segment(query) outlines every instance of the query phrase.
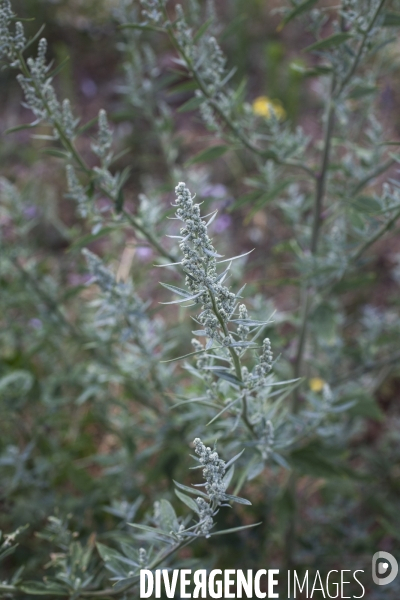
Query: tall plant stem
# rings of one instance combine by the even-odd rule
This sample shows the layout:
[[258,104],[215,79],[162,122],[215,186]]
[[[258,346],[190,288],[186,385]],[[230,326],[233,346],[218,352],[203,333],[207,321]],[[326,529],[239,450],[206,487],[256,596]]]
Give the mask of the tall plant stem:
[[[333,76],[331,86],[331,90],[327,113],[323,148],[320,169],[316,179],[314,201],[313,220],[310,252],[314,256],[317,252],[321,223],[321,217],[325,195],[330,153],[334,123],[335,112],[333,96],[335,81]],[[287,491],[292,509],[285,536],[285,556],[286,568],[289,570],[293,568],[293,556],[296,537],[296,530],[297,514],[296,499],[297,473],[293,470],[289,478]],[[294,377],[297,378],[301,376],[303,357],[307,338],[308,324],[311,301],[312,287],[308,285],[302,289],[302,298],[301,321],[297,351],[294,366]],[[292,397],[292,410],[294,414],[298,412],[300,395],[297,387]]]
[[[334,123],[335,111],[333,99],[333,93],[335,81],[332,77],[331,92],[328,107],[320,169],[316,181],[315,187],[313,217],[312,231],[310,247],[310,252],[312,256],[316,255],[318,247],[319,236],[321,227],[321,216],[323,208],[323,203],[325,195],[330,153]],[[294,366],[294,377],[298,378],[301,375],[302,363],[308,328],[308,320],[311,300],[312,286],[308,285],[303,288],[302,298],[301,322],[298,346]],[[296,389],[293,396],[293,411],[298,412],[299,389]]]
[[[335,115],[335,103],[354,75],[360,63],[368,37],[376,22],[386,0],[381,0],[378,5],[367,28],[364,33],[350,69],[340,83],[336,86],[335,76],[332,77],[331,90],[328,107],[324,143],[320,169],[317,175],[315,188],[313,220],[310,250],[312,256],[317,255],[319,237],[321,225],[321,217],[326,189],[327,176]],[[307,285],[303,291],[301,322],[297,351],[294,368],[294,376],[298,378],[301,374],[304,352],[307,336],[312,290],[312,286]],[[297,514],[296,507],[296,488],[297,476],[294,470],[289,478],[288,491],[292,505],[292,516],[288,524],[285,541],[285,555],[287,567],[291,568],[293,564],[293,555],[295,540]],[[382,235],[382,230],[386,231],[398,216],[396,215],[378,231],[372,239],[372,243]],[[295,389],[292,406],[294,414],[299,410],[299,390]],[[352,259],[357,259],[370,243],[360,248]],[[368,182],[361,182],[360,189]]]

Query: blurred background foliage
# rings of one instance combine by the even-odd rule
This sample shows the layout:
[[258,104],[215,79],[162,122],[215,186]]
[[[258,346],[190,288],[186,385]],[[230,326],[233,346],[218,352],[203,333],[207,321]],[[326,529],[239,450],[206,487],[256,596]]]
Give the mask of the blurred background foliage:
[[[67,535],[93,546],[93,531],[103,544],[126,538],[123,523],[149,511],[155,499],[174,498],[172,480],[187,481],[189,437],[195,429],[182,412],[157,414],[158,390],[141,380],[137,365],[119,348],[118,318],[102,336],[95,314],[102,299],[90,278],[81,250],[85,245],[102,258],[120,280],[130,280],[160,327],[167,357],[190,353],[191,325],[185,312],[159,305],[170,297],[159,285],[155,252],[139,234],[114,222],[94,234],[66,196],[65,169],[56,157],[45,156],[47,142],[30,136],[29,131],[3,132],[31,119],[11,70],[0,71],[1,175],[1,222],[2,226],[0,368],[0,529],[8,533],[25,524],[17,551],[2,562],[5,579],[23,563],[27,578],[42,577],[55,560],[51,543]],[[118,24],[119,0],[15,0],[12,6],[20,18],[35,19],[24,24],[30,36],[44,23],[49,46],[48,57],[58,64],[67,61],[54,82],[60,97],[68,97],[83,124],[96,117],[100,108],[106,108],[113,130],[116,150],[129,149],[112,165],[114,170],[130,167],[124,203],[136,214],[139,193],[156,198],[162,215],[171,215],[172,190],[182,172],[205,205],[220,210],[213,232],[223,254],[239,254],[255,248],[250,260],[237,266],[232,283],[247,281],[246,298],[252,298],[254,316],[277,311],[275,323],[266,329],[276,353],[283,353],[276,371],[289,378],[293,365],[298,287],[303,275],[293,265],[293,255],[302,254],[293,237],[291,210],[286,189],[271,195],[260,182],[251,159],[243,152],[230,152],[211,162],[186,163],[209,144],[210,138],[196,112],[178,110],[192,95],[184,74],[173,63],[174,54],[166,38],[144,34],[155,56],[153,69],[157,95],[144,111],[126,89],[124,34]],[[317,308],[310,325],[315,353],[306,371],[305,392],[318,404],[330,369],[345,380],[353,371],[342,364],[358,367],[364,386],[355,378],[346,393],[352,404],[341,444],[325,445],[317,439],[292,451],[289,459],[299,472],[296,568],[368,568],[371,555],[379,549],[399,553],[400,373],[397,361],[373,370],[381,348],[388,348],[391,357],[399,350],[400,239],[397,231],[379,242],[354,274],[337,284],[334,297]],[[258,0],[218,1],[221,43],[230,65],[235,65],[234,85],[246,78],[245,100],[250,103],[275,103],[293,128],[300,124],[313,141],[321,139],[323,96],[320,79],[304,77],[313,59],[299,51],[313,42],[304,22],[295,21],[279,32],[281,2]],[[203,564],[227,568],[261,568],[283,564],[285,532],[293,510],[287,470],[271,466],[244,487],[253,504],[219,516],[220,527],[262,521],[262,526],[244,533],[198,543],[191,551]],[[400,62],[398,37],[372,68],[383,70],[373,102],[385,141],[399,139]],[[184,396],[198,395],[198,384],[178,366],[163,372],[166,394],[179,389]],[[349,208],[354,225],[363,228],[362,219],[374,210],[383,179],[376,178],[365,191],[366,200]],[[93,135],[90,130],[79,138],[79,149],[88,159]],[[360,145],[356,150],[362,163],[372,159]],[[154,218],[161,239],[165,229],[161,215]],[[42,123],[34,133],[47,135],[49,128]],[[395,164],[388,175],[399,183]],[[156,360],[161,356],[161,347],[153,347]],[[161,113],[160,127],[153,127]]]

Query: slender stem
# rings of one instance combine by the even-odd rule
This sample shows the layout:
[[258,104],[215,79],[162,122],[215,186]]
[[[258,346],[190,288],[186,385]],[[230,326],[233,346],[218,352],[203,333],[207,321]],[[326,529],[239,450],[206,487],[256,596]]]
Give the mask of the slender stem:
[[[332,77],[331,88],[331,93],[329,101],[322,156],[320,170],[316,181],[314,203],[313,222],[310,249],[311,254],[314,256],[317,252],[321,222],[321,216],[326,189],[326,184],[334,124],[335,107],[332,98],[335,81]],[[300,332],[298,345],[294,368],[294,377],[299,377],[301,372],[304,350],[307,336],[308,322],[311,300],[312,289],[309,285],[303,292],[303,301]],[[294,393],[293,398],[293,409],[296,413],[299,397],[299,391],[297,387]]]
[[[331,91],[329,101],[322,156],[320,169],[316,181],[315,189],[313,222],[310,249],[311,254],[315,256],[317,252],[319,236],[321,224],[321,216],[326,189],[326,184],[334,124],[335,108],[333,97],[333,91],[335,83],[335,79],[333,76],[331,84]],[[297,473],[293,470],[289,479],[287,491],[289,497],[292,505],[292,511],[286,531],[285,540],[285,557],[286,567],[289,571],[293,566],[293,555],[296,538],[297,508],[296,503],[296,486],[298,477]],[[304,351],[306,343],[312,291],[312,287],[308,285],[303,290],[301,324],[298,344],[294,367],[294,377],[298,378],[301,374]],[[292,397],[292,408],[294,415],[299,409],[299,401],[300,397],[299,388],[296,388]]]
[[[228,328],[219,311],[217,305],[215,297],[213,292],[211,288],[208,288],[208,290],[211,300],[214,312],[224,332],[225,336],[229,336],[230,334]],[[244,423],[252,435],[253,437],[257,437],[253,425],[250,421],[248,417],[248,407],[246,395],[244,394],[242,398],[242,418]],[[241,383],[243,380],[240,359],[235,350],[236,349],[229,346],[227,348],[229,351],[234,365],[237,378]]]
[[153,235],[153,234],[144,227],[138,220],[135,216],[129,213],[125,210],[122,210],[125,217],[133,227],[142,233],[150,243],[157,251],[161,256],[163,256],[171,262],[178,262],[178,259],[172,254],[167,251]]
[[376,168],[373,172],[369,174],[360,181],[354,188],[351,193],[351,196],[355,196],[371,181],[389,169],[396,161],[393,159],[389,159],[383,163]]
[[[304,297],[302,309],[301,321],[301,325],[298,346],[297,352],[294,365],[294,378],[298,378],[301,372],[302,362],[307,332],[307,328],[309,312],[311,303],[311,299],[310,295],[309,290],[304,290],[303,293]],[[296,414],[299,405],[298,400],[298,393],[296,388],[294,395],[293,410]]]
[[368,27],[365,31],[360,45],[352,65],[347,74],[342,81],[337,91],[336,98],[340,95],[352,78],[358,66],[361,59],[364,48],[368,38],[369,34],[373,28],[380,13],[386,1],[387,0],[381,0],[375,11],[373,17],[370,22]]
[[[216,301],[215,296],[211,288],[207,288],[212,302],[213,310],[224,332],[225,336],[229,336],[229,330],[218,309]],[[239,381],[243,381],[242,377],[241,366],[239,357],[236,353],[234,348],[228,346],[228,349],[231,355],[235,369],[236,375]]]
[[[315,193],[313,223],[311,245],[310,249],[312,254],[316,254],[321,222],[321,216],[326,188],[326,182],[328,170],[329,160],[334,122],[335,109],[332,98],[332,92],[329,103],[326,127],[323,152],[320,171],[317,177]],[[334,81],[332,81],[332,90],[334,85]]]
[[366,250],[372,245],[390,229],[395,223],[400,216],[400,209],[385,223],[383,223],[371,237],[367,240],[351,255],[350,259],[351,263],[357,261]]
[[172,24],[169,21],[168,16],[164,6],[164,13],[167,21],[166,30],[173,45],[185,62],[190,73],[196,82],[199,88],[210,104],[234,136],[240,141],[243,146],[253,153],[263,158],[272,160],[278,164],[300,169],[306,173],[315,180],[316,176],[313,170],[300,162],[293,160],[286,160],[280,159],[273,153],[269,150],[264,150],[253,144],[237,126],[210,93],[208,87],[195,67],[176,37]]

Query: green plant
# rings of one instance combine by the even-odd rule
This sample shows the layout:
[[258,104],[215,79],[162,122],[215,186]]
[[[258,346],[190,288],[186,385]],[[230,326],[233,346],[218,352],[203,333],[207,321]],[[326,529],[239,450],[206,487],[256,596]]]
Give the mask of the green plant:
[[[291,63],[301,81],[317,78],[322,116],[322,139],[313,140],[270,105],[264,115],[254,109],[244,81],[237,82],[217,39],[221,32],[213,3],[171,7],[163,0],[145,0],[140,3],[123,2],[114,12],[126,80],[120,88],[127,111],[117,118],[139,128],[142,117],[148,123],[144,143],[156,148],[140,189],[139,202],[132,203],[133,182],[124,152],[115,153],[116,142],[105,110],[81,127],[68,99],[59,101],[53,80],[59,69],[46,61],[47,41],[39,35],[28,41],[8,1],[2,1],[0,16],[1,58],[14,70],[35,122],[12,130],[32,129],[46,143],[45,152],[66,167],[67,199],[74,201],[78,215],[71,228],[53,220],[70,247],[73,268],[92,278],[83,285],[67,285],[64,265],[58,266],[40,247],[34,233],[41,215],[26,219],[28,199],[41,193],[32,183],[21,190],[4,177],[1,183],[2,217],[9,228],[2,240],[3,315],[13,325],[4,329],[0,387],[3,432],[0,449],[5,528],[16,533],[5,536],[0,550],[7,567],[0,590],[4,597],[42,595],[70,597],[128,597],[138,582],[140,568],[226,561],[226,547],[218,543],[220,533],[236,534],[257,560],[277,549],[277,560],[291,568],[323,562],[323,569],[341,557],[340,538],[345,535],[350,558],[369,553],[386,534],[397,548],[392,523],[397,521],[395,472],[387,465],[397,458],[394,408],[385,418],[375,399],[387,384],[396,387],[399,325],[396,300],[374,307],[369,299],[376,276],[369,249],[388,233],[395,231],[400,212],[399,183],[393,178],[379,187],[371,185],[397,163],[396,142],[386,140],[376,100],[392,29],[400,25],[395,1],[350,0],[330,9],[308,0],[283,10],[279,30],[298,18],[306,20],[311,43],[304,49],[314,58]],[[190,190],[197,190],[208,203],[211,171],[198,166],[213,160],[238,174],[232,184],[239,196],[228,209],[248,223],[266,207],[281,225],[281,244],[268,249],[268,262],[290,261],[291,310],[273,312],[258,293],[244,303],[241,271],[248,252],[227,260],[216,251],[208,230],[218,221],[215,209],[204,217]],[[104,264],[129,249],[132,238],[137,246],[154,251],[158,264],[174,277],[183,270],[186,288],[161,284],[180,299],[171,301],[139,270],[131,276]],[[184,163],[177,129],[179,116],[198,110],[207,133],[202,150]],[[186,471],[186,448],[193,439],[205,480],[205,493],[180,483]],[[172,307],[159,308],[158,299],[168,305],[199,306],[191,352],[188,347],[189,334]],[[357,443],[366,436],[369,420],[385,423],[386,430],[371,451],[365,441],[359,458]],[[162,75],[156,53],[163,51],[162,33],[173,48],[176,71]],[[220,512],[221,529],[215,529],[214,516],[228,503],[251,504],[237,495],[244,486],[254,505],[228,516]],[[321,485],[321,500],[308,508],[302,481]],[[176,186],[175,216],[183,225],[177,232],[164,199]],[[171,503],[175,493],[192,515],[176,513]],[[41,542],[20,529],[28,520]],[[225,463],[211,447],[217,439],[220,454],[235,457]],[[182,256],[164,237],[168,234],[178,240]],[[45,564],[52,576],[32,578]],[[274,362],[270,338],[283,355]],[[191,559],[182,550],[196,540]],[[38,41],[37,58],[26,52]],[[178,111],[167,99],[181,97]],[[88,151],[88,131],[97,126]],[[25,540],[21,549],[13,541],[17,535]],[[339,524],[355,521],[354,531]],[[46,558],[48,542],[52,547],[50,564]],[[248,529],[262,519],[267,525]],[[297,515],[306,515],[307,529]],[[225,493],[231,482],[234,494]]]

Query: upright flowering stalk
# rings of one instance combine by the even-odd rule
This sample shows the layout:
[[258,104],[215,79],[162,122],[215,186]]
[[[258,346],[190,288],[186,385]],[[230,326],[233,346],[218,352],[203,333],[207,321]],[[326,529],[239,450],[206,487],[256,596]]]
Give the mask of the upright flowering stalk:
[[[184,268],[187,291],[167,284],[162,285],[184,298],[173,302],[193,302],[201,305],[201,310],[195,319],[202,328],[193,332],[197,336],[207,339],[205,344],[195,338],[192,342],[196,355],[197,367],[207,387],[206,401],[219,408],[218,413],[212,417],[210,423],[226,412],[223,426],[227,435],[242,422],[252,438],[251,446],[260,452],[263,460],[269,456],[276,441],[272,419],[272,412],[276,420],[283,420],[283,415],[278,416],[269,399],[274,385],[284,385],[291,382],[275,382],[271,373],[273,357],[269,338],[265,338],[261,346],[255,344],[268,321],[256,321],[248,317],[246,305],[237,303],[241,295],[232,292],[224,283],[228,276],[233,258],[226,260],[217,260],[224,257],[217,253],[208,234],[208,227],[216,215],[216,211],[202,218],[199,204],[194,203],[194,199],[185,184],[181,182],[176,188],[176,217],[183,222],[178,239],[183,258],[179,264]],[[261,350],[256,356],[256,363],[251,366],[243,364],[246,352],[253,349]],[[219,274],[218,265],[227,262],[228,266]],[[227,390],[233,391],[233,397],[226,398]]]
[[215,447],[212,449],[204,444],[200,438],[196,438],[193,443],[199,464],[203,469],[202,473],[206,483],[195,486],[205,488],[205,492],[199,492],[195,488],[191,488],[175,482],[177,487],[191,494],[200,494],[195,501],[183,494],[178,489],[176,492],[179,498],[194,510],[198,517],[198,521],[195,526],[188,530],[184,530],[180,533],[187,536],[190,530],[189,538],[194,535],[201,536],[210,537],[212,528],[214,527],[214,517],[222,506],[229,506],[230,501],[242,504],[251,505],[249,500],[226,493],[226,490],[231,479],[233,472],[230,468],[237,459],[241,456],[242,452],[235,456],[227,463],[219,457]]

